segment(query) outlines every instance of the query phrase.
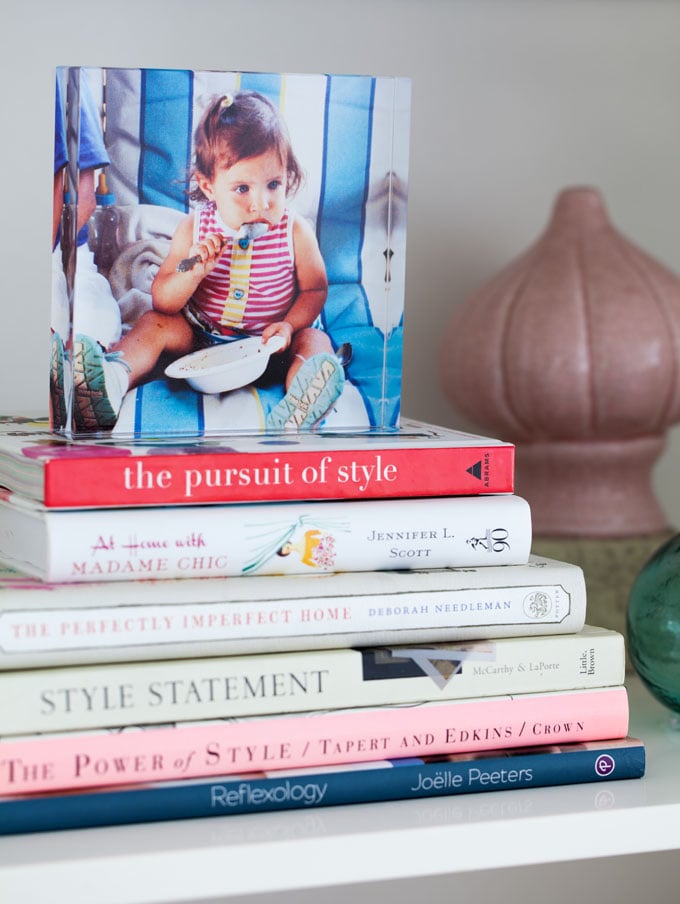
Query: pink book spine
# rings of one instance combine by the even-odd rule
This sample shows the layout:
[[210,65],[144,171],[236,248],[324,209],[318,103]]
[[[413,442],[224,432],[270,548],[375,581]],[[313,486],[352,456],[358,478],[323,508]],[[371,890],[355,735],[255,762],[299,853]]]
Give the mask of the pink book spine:
[[172,727],[136,727],[120,731],[79,732],[3,739],[0,745],[0,794],[8,795],[62,789],[229,774],[425,755],[465,753],[480,750],[621,738],[628,733],[628,701],[625,687],[471,700],[439,704],[328,711],[302,715],[187,723]]

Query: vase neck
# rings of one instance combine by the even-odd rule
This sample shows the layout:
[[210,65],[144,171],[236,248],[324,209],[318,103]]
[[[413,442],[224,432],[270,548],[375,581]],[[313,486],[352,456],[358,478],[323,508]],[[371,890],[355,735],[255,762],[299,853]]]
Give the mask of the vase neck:
[[592,229],[606,227],[610,225],[608,214],[601,194],[595,189],[587,187],[578,187],[565,190],[556,199],[549,228],[562,228],[569,227],[581,229]]

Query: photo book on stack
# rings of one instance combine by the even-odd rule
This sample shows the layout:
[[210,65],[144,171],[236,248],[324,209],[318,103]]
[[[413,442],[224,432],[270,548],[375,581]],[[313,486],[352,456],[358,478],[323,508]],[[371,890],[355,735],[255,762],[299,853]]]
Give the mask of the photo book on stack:
[[[143,69],[63,67],[57,71],[51,370],[53,428],[74,436],[98,433],[115,437],[201,435],[320,428],[330,432],[391,430],[398,425],[401,391],[410,103],[410,79],[362,76]],[[83,206],[89,190],[96,205],[85,234]]]

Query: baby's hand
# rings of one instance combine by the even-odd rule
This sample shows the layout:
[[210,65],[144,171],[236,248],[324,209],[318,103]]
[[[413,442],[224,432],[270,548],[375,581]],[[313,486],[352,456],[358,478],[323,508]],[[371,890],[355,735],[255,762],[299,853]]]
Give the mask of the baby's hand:
[[262,336],[263,343],[266,345],[268,339],[274,336],[279,336],[285,343],[278,351],[279,353],[285,351],[290,345],[294,331],[292,325],[286,321],[282,321],[269,324],[263,331]]
[[225,243],[224,237],[215,233],[209,233],[201,242],[193,244],[189,250],[189,259],[195,259],[201,262],[204,268],[204,272],[207,273],[213,269],[219,259],[220,255]]

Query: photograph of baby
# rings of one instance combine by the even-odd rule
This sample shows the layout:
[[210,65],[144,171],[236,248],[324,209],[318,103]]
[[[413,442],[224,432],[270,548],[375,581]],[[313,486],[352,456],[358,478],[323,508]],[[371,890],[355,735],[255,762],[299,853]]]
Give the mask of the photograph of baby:
[[401,383],[410,86],[407,78],[115,69],[65,68],[57,71],[50,393],[52,428],[75,436],[98,434],[138,437],[243,433],[389,431],[398,426]]

